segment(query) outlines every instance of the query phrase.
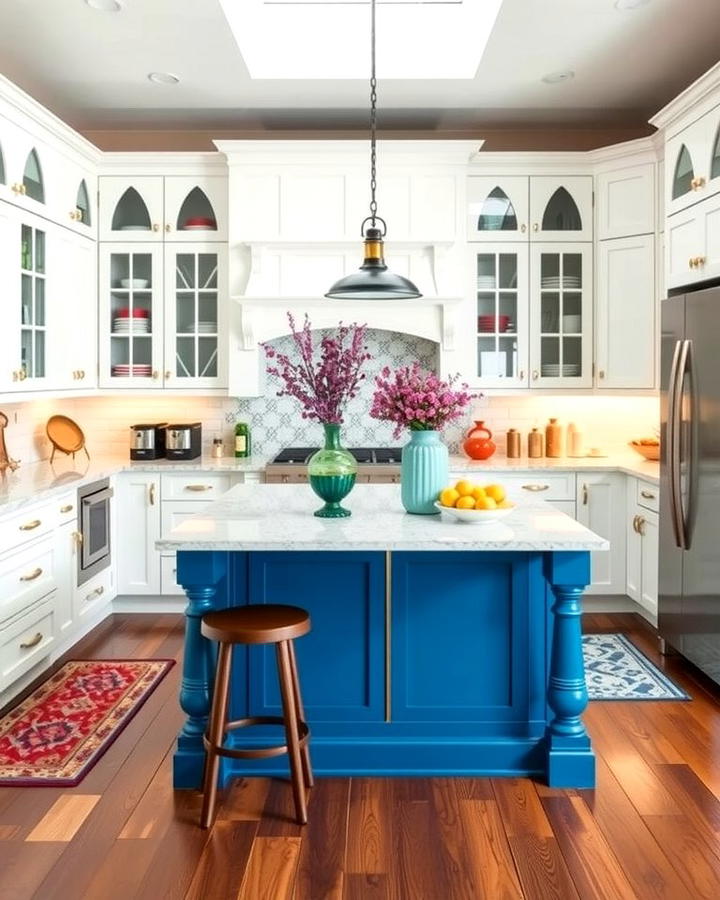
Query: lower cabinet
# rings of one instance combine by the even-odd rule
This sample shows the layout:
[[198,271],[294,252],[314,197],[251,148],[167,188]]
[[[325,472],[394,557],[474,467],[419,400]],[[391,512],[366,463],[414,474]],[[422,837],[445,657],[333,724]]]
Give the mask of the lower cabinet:
[[160,498],[160,477],[159,473],[134,472],[120,474],[117,479],[116,503],[117,509],[117,553],[118,593],[122,595],[152,595],[160,593],[160,556],[154,545],[160,536],[161,515]]
[[[659,517],[656,509],[657,487],[650,491],[643,487],[643,483],[628,477],[626,526],[627,540],[627,568],[626,572],[627,594],[641,606],[649,620],[655,625],[657,619],[658,589],[659,535]],[[648,500],[643,500],[643,493],[653,496]]]
[[577,479],[576,515],[578,521],[610,542],[609,551],[599,551],[592,554],[592,581],[586,590],[586,594],[624,594],[626,589],[626,545],[625,512],[626,506],[625,475],[613,472],[578,472]]
[[0,630],[0,694],[10,685],[50,654],[52,648],[56,641],[55,604],[55,591],[26,610],[23,614],[8,621]]

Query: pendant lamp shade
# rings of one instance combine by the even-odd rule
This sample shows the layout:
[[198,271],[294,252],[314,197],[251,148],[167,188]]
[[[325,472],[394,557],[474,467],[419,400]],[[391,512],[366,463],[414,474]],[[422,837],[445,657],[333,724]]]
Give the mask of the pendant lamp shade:
[[[376,189],[377,184],[376,151],[377,83],[375,61],[375,12],[376,0],[371,0],[371,52],[370,109],[370,216],[363,221],[360,231],[364,239],[365,250],[363,263],[359,270],[337,281],[324,296],[328,298],[343,300],[375,300],[414,299],[423,296],[409,279],[388,271],[383,255],[383,238],[387,230],[385,221],[377,214]],[[376,226],[382,223],[382,230]],[[369,221],[369,227],[364,229]]]

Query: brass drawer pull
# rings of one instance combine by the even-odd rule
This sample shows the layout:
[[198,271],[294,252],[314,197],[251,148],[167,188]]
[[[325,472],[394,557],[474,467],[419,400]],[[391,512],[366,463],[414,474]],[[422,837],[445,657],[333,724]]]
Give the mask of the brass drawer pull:
[[72,511],[74,507],[71,503],[67,505],[63,506],[60,508],[60,512],[64,514]]
[[641,497],[652,500],[656,499],[656,495],[653,493],[642,489],[641,493]]
[[527,484],[522,486],[522,489],[533,492],[539,492],[543,491],[548,490],[550,486],[546,484]]
[[589,491],[587,483],[584,483],[582,490],[582,504],[587,506],[589,498]]
[[197,492],[207,491],[213,489],[213,485],[191,484],[185,486],[185,490]]
[[31,573],[26,575],[20,576],[20,582],[27,582],[35,580],[43,574],[43,568],[38,567]]
[[41,520],[37,519],[22,525],[18,529],[25,531],[33,530],[41,525]]
[[24,642],[20,643],[20,649],[29,649],[36,646],[41,642],[43,638],[43,634],[39,631],[31,640]]
[[101,585],[86,596],[86,602],[90,601],[95,597],[100,597],[104,592],[104,587]]

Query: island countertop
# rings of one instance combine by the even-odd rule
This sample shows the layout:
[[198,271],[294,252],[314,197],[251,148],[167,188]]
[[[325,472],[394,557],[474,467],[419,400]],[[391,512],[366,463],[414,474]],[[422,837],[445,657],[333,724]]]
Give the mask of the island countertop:
[[509,515],[497,523],[478,525],[452,521],[442,515],[432,516],[409,515],[402,509],[399,485],[357,485],[343,503],[353,512],[347,519],[321,519],[312,514],[322,503],[306,485],[242,484],[233,488],[202,511],[183,522],[155,545],[162,551],[333,551],[364,550],[407,551],[600,551],[609,549],[608,541],[543,501],[511,497],[517,505]]

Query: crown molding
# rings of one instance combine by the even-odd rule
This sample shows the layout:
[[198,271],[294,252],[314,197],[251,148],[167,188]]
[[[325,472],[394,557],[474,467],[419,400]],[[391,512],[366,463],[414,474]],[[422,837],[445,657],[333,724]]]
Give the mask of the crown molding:
[[691,121],[697,119],[712,108],[720,103],[720,61],[710,69],[667,104],[649,120],[650,124],[671,134],[676,130],[674,127],[679,121],[682,128]]

